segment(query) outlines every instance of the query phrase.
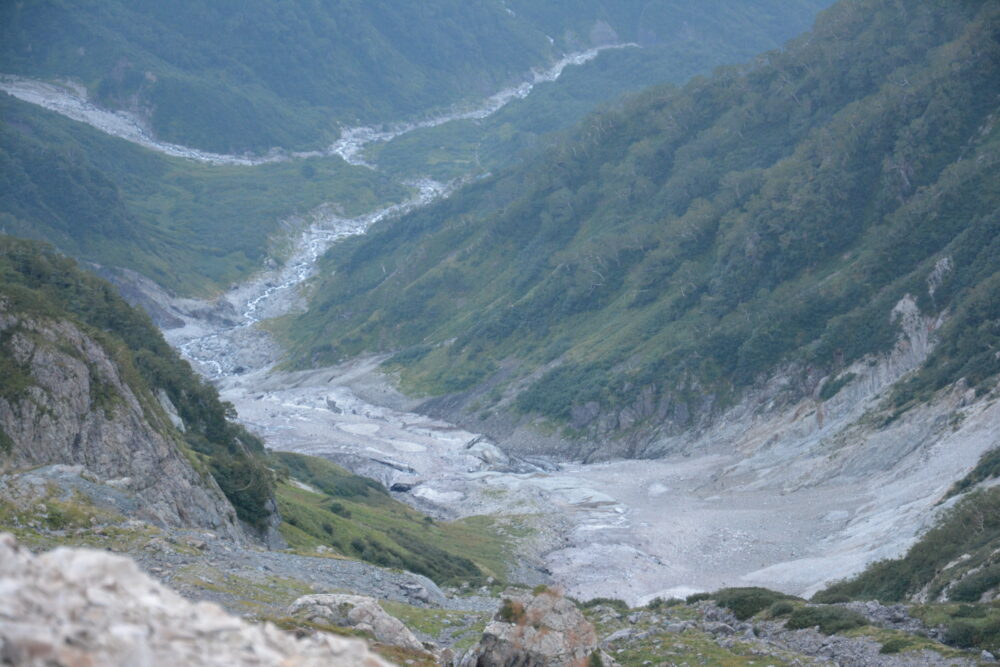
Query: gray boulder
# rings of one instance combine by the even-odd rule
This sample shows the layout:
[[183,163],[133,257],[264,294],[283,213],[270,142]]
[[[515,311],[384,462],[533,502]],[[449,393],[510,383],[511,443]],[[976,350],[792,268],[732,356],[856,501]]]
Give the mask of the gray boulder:
[[336,626],[353,628],[372,634],[376,640],[383,643],[416,651],[425,651],[423,645],[402,622],[386,613],[374,598],[363,596],[343,594],[320,594],[300,597],[289,608],[289,615],[316,623],[324,623]]
[[598,653],[606,666],[614,662],[600,651],[598,639],[593,625],[587,621],[574,604],[555,591],[548,590],[537,595],[506,592],[500,611],[486,628],[480,643],[464,655],[458,663],[462,667],[568,667],[586,664],[592,654]]
[[270,624],[252,624],[230,615],[213,603],[191,603],[140,571],[131,559],[92,550],[61,548],[37,557],[19,546],[11,535],[3,534],[0,539],[0,663],[31,667],[99,665],[141,667],[200,665],[205,667],[266,666],[322,667],[330,664],[357,667],[389,667],[361,641],[322,634],[300,640]]

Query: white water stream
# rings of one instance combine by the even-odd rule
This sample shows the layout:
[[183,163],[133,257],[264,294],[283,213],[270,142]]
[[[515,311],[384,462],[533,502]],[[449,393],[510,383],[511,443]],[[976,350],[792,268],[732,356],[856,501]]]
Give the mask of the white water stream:
[[375,127],[355,127],[342,129],[340,139],[331,146],[328,152],[341,156],[347,163],[358,166],[372,166],[362,158],[364,150],[369,144],[389,142],[398,137],[416,130],[437,127],[453,121],[486,119],[513,101],[526,98],[538,84],[557,81],[567,67],[584,64],[592,60],[605,50],[638,47],[638,45],[629,43],[599,47],[565,56],[547,69],[537,69],[532,71],[530,78],[518,85],[502,90],[478,104],[467,108],[456,108],[449,112],[420,121],[414,122],[391,124],[380,129]]
[[500,91],[477,104],[457,107],[449,111],[420,121],[388,124],[382,129],[371,127],[349,127],[341,129],[341,137],[324,151],[291,152],[281,149],[274,149],[266,155],[238,155],[220,154],[158,140],[140,117],[126,111],[105,109],[90,102],[85,87],[71,81],[51,83],[13,75],[0,74],[0,90],[21,100],[37,105],[93,127],[101,131],[167,155],[210,164],[251,166],[293,159],[337,155],[353,166],[372,167],[362,157],[365,148],[372,143],[386,142],[416,130],[435,127],[454,121],[487,118],[514,100],[526,98],[538,84],[556,81],[567,67],[584,64],[594,59],[604,50],[635,47],[634,43],[604,46],[566,55],[546,69],[534,69],[525,81]]
[[224,164],[250,166],[287,159],[284,155],[256,156],[243,156],[219,154],[161,141],[154,137],[143,122],[133,114],[123,111],[114,111],[102,108],[89,102],[84,88],[71,82],[56,84],[10,75],[0,75],[0,90],[26,102],[37,105],[93,127],[110,135],[127,140],[163,154],[211,164]]
[[315,274],[318,260],[332,244],[349,237],[365,233],[370,226],[382,220],[426,205],[448,194],[452,187],[429,179],[408,183],[417,191],[409,200],[354,218],[343,218],[324,206],[313,213],[311,222],[297,239],[292,254],[280,268],[263,272],[228,292],[220,301],[227,305],[222,316],[209,321],[181,316],[188,323],[184,328],[168,332],[168,337],[201,372],[213,380],[220,380],[237,372],[266,369],[277,360],[278,349],[269,344],[270,337],[255,327],[262,320],[285,315],[302,302],[298,288]]

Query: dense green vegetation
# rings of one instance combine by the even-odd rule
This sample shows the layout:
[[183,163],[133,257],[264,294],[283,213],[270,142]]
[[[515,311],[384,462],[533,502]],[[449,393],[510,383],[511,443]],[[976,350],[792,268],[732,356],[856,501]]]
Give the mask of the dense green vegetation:
[[[546,143],[548,134],[571,127],[594,109],[647,86],[668,83],[680,84],[717,66],[740,62],[780,45],[810,27],[818,9],[829,2],[776,2],[769,0],[735,3],[724,0],[715,3],[657,2],[568,3],[565,8],[554,2],[530,2],[515,10],[570,42],[588,43],[588,33],[595,19],[607,22],[623,41],[641,43],[641,47],[606,51],[587,64],[566,69],[558,81],[538,85],[527,99],[513,101],[488,119],[455,121],[442,126],[411,132],[385,144],[371,147],[367,156],[383,170],[400,175],[430,174],[438,178],[449,178],[480,170],[495,170]],[[568,17],[576,28],[563,32],[560,17]]]
[[260,268],[271,237],[279,231],[279,221],[296,213],[305,213],[324,202],[337,201],[346,214],[357,215],[389,200],[403,197],[403,189],[373,171],[346,166],[339,158],[317,159],[251,167],[206,165],[161,155],[0,94],[0,232],[47,241],[79,259],[137,270],[168,288],[187,294],[209,294]]
[[466,97],[489,93],[551,57],[554,49],[540,32],[505,11],[500,2],[470,3],[459,0],[358,2],[347,0],[220,3],[105,0],[98,3],[79,3],[68,0],[39,0],[0,5],[0,61],[9,72],[44,77],[73,77],[84,82],[101,103],[145,110],[157,135],[167,140],[223,152],[326,146],[336,135],[336,122],[395,120]]
[[[5,309],[15,315],[47,318],[56,321],[69,319],[94,335],[116,360],[131,388],[143,404],[150,422],[160,428],[170,438],[193,450],[196,459],[203,461],[243,520],[259,526],[270,514],[267,505],[273,494],[272,474],[264,463],[264,450],[260,441],[230,420],[234,416],[231,405],[221,402],[214,387],[199,378],[168,344],[146,315],[125,303],[110,284],[78,268],[75,262],[38,243],[0,236],[0,296],[5,302]],[[0,396],[10,400],[30,378],[17,371],[8,373],[13,363],[11,356],[0,348]],[[185,423],[186,431],[180,434],[162,417],[158,417],[154,390],[164,390]]]
[[448,523],[435,521],[391,497],[382,485],[370,479],[357,476],[326,460],[292,453],[275,452],[270,461],[283,479],[292,478],[309,486],[312,490],[304,489],[286,481],[279,483],[277,496],[280,512],[284,520],[281,531],[292,548],[309,549],[325,546],[342,555],[357,558],[383,566],[402,568],[428,577],[440,584],[483,583],[488,574],[501,579],[506,575],[509,541],[495,526],[496,519],[465,520]]
[[791,596],[767,589],[758,587],[724,588],[710,595],[708,599],[712,599],[720,606],[729,609],[740,620],[746,620],[766,609],[772,608],[775,604],[797,599]]
[[[951,308],[956,315],[935,357],[897,404],[902,410],[916,397],[964,374],[978,386],[998,371],[991,356],[1000,231],[995,92],[1000,86],[999,8],[993,3],[867,0],[838,4],[823,14],[812,34],[742,67],[724,69],[678,89],[656,88],[588,119],[561,143],[527,165],[476,182],[452,198],[331,250],[323,274],[309,312],[287,323],[286,335],[300,365],[329,363],[364,351],[404,350],[395,360],[407,389],[429,393],[454,392],[475,386],[515,361],[521,374],[550,363],[552,369],[527,384],[515,407],[586,429],[598,411],[576,409],[594,403],[605,412],[629,405],[655,406],[657,421],[683,426],[705,406],[718,407],[782,363],[823,370],[835,379],[852,360],[891,347],[899,330],[891,309],[907,293],[929,314]],[[943,257],[946,261],[932,292],[928,280]],[[806,372],[792,391],[813,391]],[[654,415],[639,409],[635,427]]]
[[832,0],[788,0],[784,2],[761,0],[733,3],[723,0],[703,0],[699,2],[684,0],[647,0],[627,2],[616,0],[550,0],[543,2],[528,0],[508,0],[507,5],[519,15],[528,19],[547,33],[568,43],[586,44],[600,37],[607,39],[608,31],[594,26],[597,20],[611,28],[619,41],[640,43],[643,47],[653,49],[667,44],[687,43],[692,52],[711,57],[713,53],[723,52],[731,55],[752,55],[741,52],[747,40],[768,34],[772,42],[759,50],[781,46],[784,40],[781,35],[789,26],[808,24],[818,9],[832,4]]
[[833,634],[840,633],[867,625],[867,621],[860,613],[840,607],[816,606],[806,606],[798,608],[791,613],[785,627],[792,629],[800,629],[816,627],[825,634]]
[[[582,6],[557,0],[527,3],[511,12],[501,0],[475,3],[447,0],[417,3],[395,0],[370,3],[347,0],[289,0],[279,3],[250,0],[236,5],[199,3],[192,0],[171,2],[108,0],[93,4],[64,0],[35,0],[0,5],[0,59],[6,72],[44,77],[72,77],[82,81],[102,104],[137,110],[149,116],[152,127],[163,139],[223,152],[326,146],[336,134],[337,121],[352,124],[399,120],[463,100],[480,98],[518,80],[533,67],[546,64],[564,50],[582,49],[615,37],[641,41],[653,50],[663,43],[682,44],[685,57],[704,65],[730,55],[742,56],[775,45],[801,29],[824,0],[717,1],[713,3],[605,1]],[[614,28],[590,32],[601,19]]]

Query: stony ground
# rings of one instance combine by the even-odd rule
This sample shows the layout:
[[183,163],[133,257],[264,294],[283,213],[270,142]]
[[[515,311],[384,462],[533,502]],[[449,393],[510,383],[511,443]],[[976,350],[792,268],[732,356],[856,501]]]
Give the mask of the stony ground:
[[[274,551],[234,543],[203,531],[165,529],[124,517],[116,510],[128,507],[128,498],[110,488],[95,502],[86,501],[83,491],[95,491],[83,483],[72,485],[73,469],[42,468],[22,475],[35,480],[29,487],[46,489],[43,497],[9,499],[19,480],[11,474],[0,478],[0,529],[13,531],[24,545],[40,552],[59,546],[81,546],[132,557],[140,569],[190,600],[215,602],[232,613],[256,621],[267,620],[307,636],[315,631],[289,617],[288,606],[301,596],[324,593],[358,593],[379,599],[383,608],[410,628],[419,640],[437,648],[439,661],[459,657],[476,643],[500,605],[500,588],[442,590],[424,577],[324,555]],[[630,608],[621,601],[587,603],[584,613],[597,629],[602,649],[621,665],[879,665],[987,665],[988,658],[940,645],[941,630],[926,627],[903,607],[884,607],[873,602],[846,605],[869,620],[869,625],[828,637],[815,629],[789,630],[784,627],[787,618],[766,611],[744,621],[709,601],[688,603],[655,601],[645,608]],[[380,646],[379,650],[396,662],[424,664],[431,658]],[[888,643],[895,652],[883,652]]]
[[[826,635],[813,628],[788,630],[783,619],[769,620],[766,612],[746,621],[739,621],[732,613],[709,602],[661,607],[656,609],[630,610],[607,604],[598,604],[587,609],[587,615],[597,627],[605,650],[621,665],[820,665],[844,667],[937,665],[959,667],[984,664],[977,654],[951,649],[925,637],[893,628],[892,623],[876,624],[884,607],[871,614],[873,624],[844,634]],[[882,652],[888,642],[902,639],[904,646],[896,653]]]

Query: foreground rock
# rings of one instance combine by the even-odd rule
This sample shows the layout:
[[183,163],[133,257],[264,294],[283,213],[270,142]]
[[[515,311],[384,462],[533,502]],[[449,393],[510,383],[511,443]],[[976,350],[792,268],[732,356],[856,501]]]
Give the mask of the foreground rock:
[[0,535],[0,663],[36,667],[98,665],[140,667],[164,665],[253,666],[273,665],[307,667],[336,664],[369,667],[382,667],[388,664],[370,652],[364,642],[325,635],[299,640],[269,624],[253,625],[225,613],[221,608],[209,603],[191,603],[140,572],[132,560],[97,551],[61,548],[37,557],[19,546],[11,535]]
[[586,665],[595,654],[601,658],[601,664],[612,664],[610,658],[600,652],[595,628],[570,601],[557,592],[550,589],[533,596],[529,594],[505,594],[503,605],[493,620],[486,628],[479,644],[464,655],[459,662],[460,667],[563,667]]
[[371,633],[377,641],[415,651],[424,651],[423,645],[402,622],[386,613],[374,598],[345,594],[322,594],[305,596],[298,599],[289,607],[289,615],[315,623],[324,623],[341,627],[348,627]]

